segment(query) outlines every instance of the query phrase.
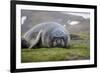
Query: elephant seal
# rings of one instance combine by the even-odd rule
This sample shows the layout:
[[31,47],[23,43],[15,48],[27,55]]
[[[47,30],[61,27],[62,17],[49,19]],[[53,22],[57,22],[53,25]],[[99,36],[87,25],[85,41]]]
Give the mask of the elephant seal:
[[68,47],[70,43],[70,35],[68,31],[60,24],[55,22],[44,22],[46,23],[41,23],[36,25],[26,32],[22,37],[22,41],[21,45],[22,43],[22,48],[33,48],[37,46],[42,47]]

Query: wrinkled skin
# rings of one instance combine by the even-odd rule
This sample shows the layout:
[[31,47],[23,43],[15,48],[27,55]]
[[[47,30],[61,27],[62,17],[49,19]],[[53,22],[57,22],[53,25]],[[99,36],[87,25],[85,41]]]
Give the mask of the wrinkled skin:
[[[25,33],[23,37],[22,35],[22,39],[25,39],[23,40],[22,40],[22,47],[23,49],[25,45],[25,47],[29,48],[40,47],[68,47],[70,43],[70,36],[67,30],[60,24],[53,22],[45,22],[47,23],[42,23],[35,26]],[[23,47],[23,42],[24,40],[24,45]]]

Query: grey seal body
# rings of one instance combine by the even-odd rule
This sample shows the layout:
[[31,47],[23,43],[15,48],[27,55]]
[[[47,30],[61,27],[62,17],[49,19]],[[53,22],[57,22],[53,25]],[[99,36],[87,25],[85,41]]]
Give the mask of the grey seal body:
[[[70,36],[68,32],[61,24],[54,22],[47,22],[43,23],[36,25],[25,33],[22,37],[22,39],[24,39],[24,44],[26,41],[26,47],[29,48],[34,48],[35,46],[39,46],[40,44],[40,47],[68,47],[70,40]],[[22,44],[22,48],[24,48],[24,47]],[[22,42],[23,45],[23,41]]]

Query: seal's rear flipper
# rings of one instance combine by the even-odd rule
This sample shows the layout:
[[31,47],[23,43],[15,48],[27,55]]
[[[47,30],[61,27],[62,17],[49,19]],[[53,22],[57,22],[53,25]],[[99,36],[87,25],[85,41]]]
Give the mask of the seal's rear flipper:
[[29,47],[29,43],[23,38],[21,38],[21,48],[28,48]]

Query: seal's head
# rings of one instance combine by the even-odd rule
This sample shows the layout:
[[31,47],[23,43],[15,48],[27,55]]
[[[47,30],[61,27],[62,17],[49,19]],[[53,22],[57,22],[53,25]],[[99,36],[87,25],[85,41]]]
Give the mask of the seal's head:
[[67,35],[63,30],[59,29],[56,29],[52,31],[50,36],[51,38],[50,37],[51,42],[51,46],[54,47],[65,47],[67,43],[68,42],[66,42],[68,38]]

